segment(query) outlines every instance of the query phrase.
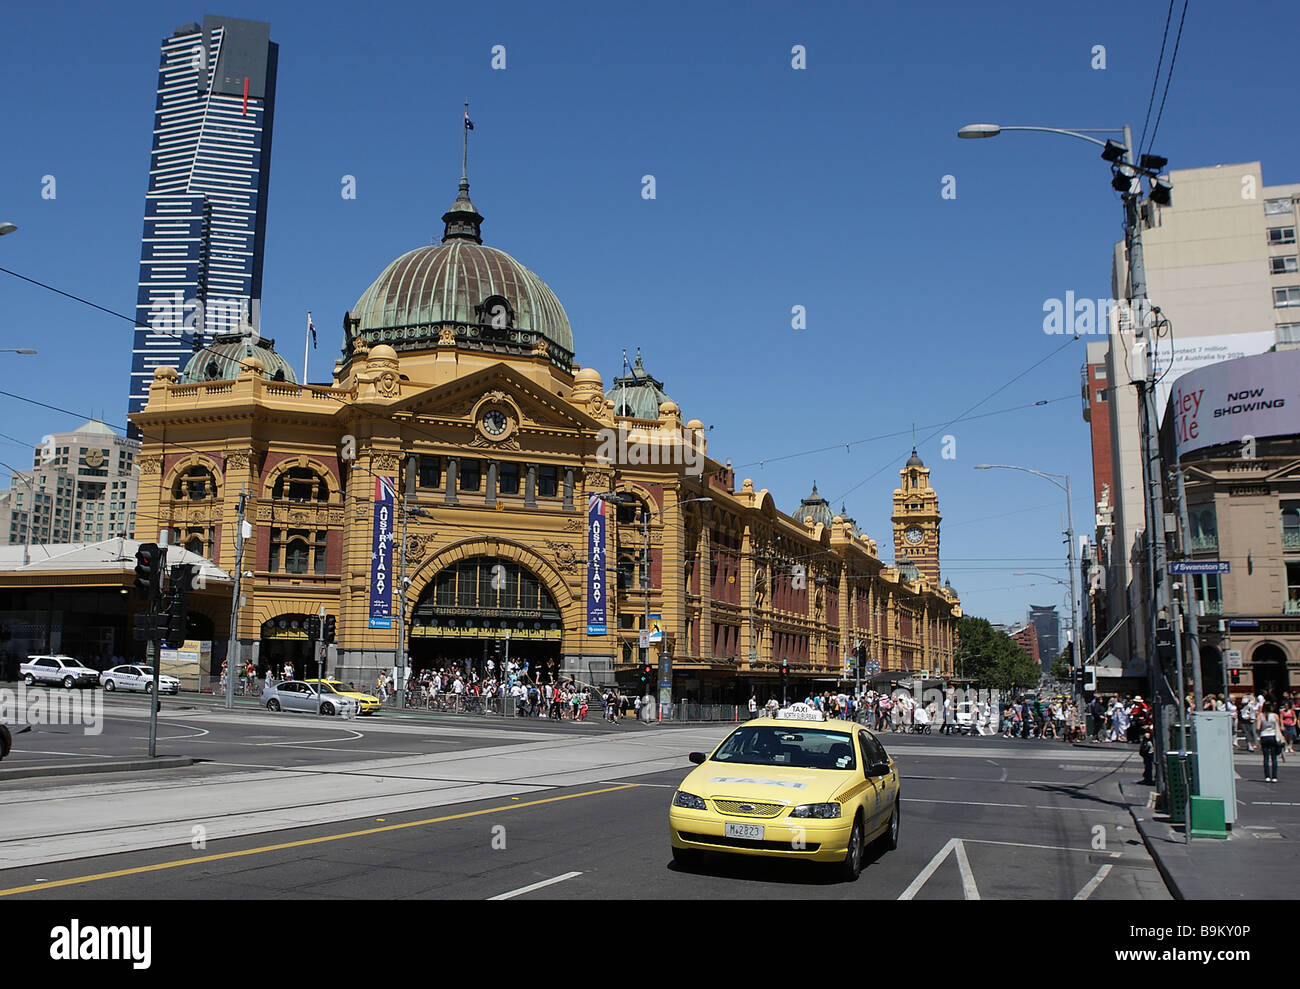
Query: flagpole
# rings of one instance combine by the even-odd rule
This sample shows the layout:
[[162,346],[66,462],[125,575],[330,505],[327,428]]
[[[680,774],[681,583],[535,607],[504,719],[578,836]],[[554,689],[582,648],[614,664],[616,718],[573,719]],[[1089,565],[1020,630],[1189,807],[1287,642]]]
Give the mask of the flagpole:
[[311,311],[307,310],[307,321],[304,336],[304,352],[303,375],[300,383],[304,385],[308,384],[308,371],[311,322]]

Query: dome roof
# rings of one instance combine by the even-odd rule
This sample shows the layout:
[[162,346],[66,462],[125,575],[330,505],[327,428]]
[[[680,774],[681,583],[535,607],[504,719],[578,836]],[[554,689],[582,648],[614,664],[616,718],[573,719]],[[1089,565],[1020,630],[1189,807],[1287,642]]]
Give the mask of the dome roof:
[[818,493],[817,487],[814,481],[810,495],[802,499],[795,518],[797,522],[803,523],[806,517],[812,516],[814,523],[828,527],[833,523],[834,515],[827,500]]
[[633,364],[629,369],[624,353],[624,368],[630,370],[629,374],[614,378],[611,388],[605,393],[606,398],[613,402],[616,416],[658,420],[662,406],[666,403],[672,404],[674,415],[680,411],[663,389],[663,383],[645,371],[639,347]]
[[905,466],[910,467],[924,467],[924,463],[918,455],[915,447],[913,447],[911,455],[907,461]]
[[[497,328],[493,317],[503,316],[505,335],[538,334],[562,350],[570,362],[574,351],[573,335],[565,310],[553,292],[539,277],[505,252],[464,239],[452,239],[440,244],[409,251],[389,264],[358,300],[351,314],[370,343],[411,339],[428,334],[392,332],[453,322],[474,327]],[[515,342],[532,343],[532,336]]]
[[243,371],[251,369],[259,372],[268,380],[298,383],[295,374],[287,361],[274,350],[274,340],[254,335],[247,326],[245,332],[216,335],[212,344],[195,352],[186,364],[178,378],[181,385],[217,380],[233,380]]

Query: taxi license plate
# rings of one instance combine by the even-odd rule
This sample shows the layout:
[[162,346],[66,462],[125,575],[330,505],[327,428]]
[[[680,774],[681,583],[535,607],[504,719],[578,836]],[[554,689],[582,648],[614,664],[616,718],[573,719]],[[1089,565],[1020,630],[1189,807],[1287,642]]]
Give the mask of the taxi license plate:
[[725,837],[753,840],[762,840],[764,836],[764,826],[730,822],[726,822],[725,827]]

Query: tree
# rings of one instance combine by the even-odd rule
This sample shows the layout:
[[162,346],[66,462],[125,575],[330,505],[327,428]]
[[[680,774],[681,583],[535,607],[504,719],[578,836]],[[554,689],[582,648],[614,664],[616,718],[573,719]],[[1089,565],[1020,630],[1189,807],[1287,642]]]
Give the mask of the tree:
[[1064,683],[1069,682],[1072,676],[1073,656],[1072,643],[1067,643],[1051,666],[1051,676],[1058,681]]
[[957,654],[958,668],[962,677],[978,680],[980,687],[1008,689],[1014,684],[1019,688],[1036,687],[1041,679],[1041,669],[1018,644],[1003,632],[995,630],[987,620],[965,615],[959,621],[959,646]]

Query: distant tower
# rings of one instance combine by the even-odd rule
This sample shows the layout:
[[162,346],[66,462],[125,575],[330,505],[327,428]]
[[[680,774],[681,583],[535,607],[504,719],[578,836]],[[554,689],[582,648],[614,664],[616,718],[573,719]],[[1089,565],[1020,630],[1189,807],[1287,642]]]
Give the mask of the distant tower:
[[[162,42],[148,189],[146,197],[128,408],[128,413],[142,410],[157,366],[184,367],[198,346],[210,343],[216,335],[233,333],[245,318],[258,327],[259,319],[278,46],[269,40],[269,23],[206,15],[202,24],[184,24]],[[138,437],[134,423],[128,435]]]
[[935,491],[929,485],[929,472],[913,447],[912,454],[900,472],[902,486],[893,493],[894,512],[892,516],[894,539],[894,557],[896,566],[906,558],[919,570],[920,574],[937,587],[940,581],[940,514]]

